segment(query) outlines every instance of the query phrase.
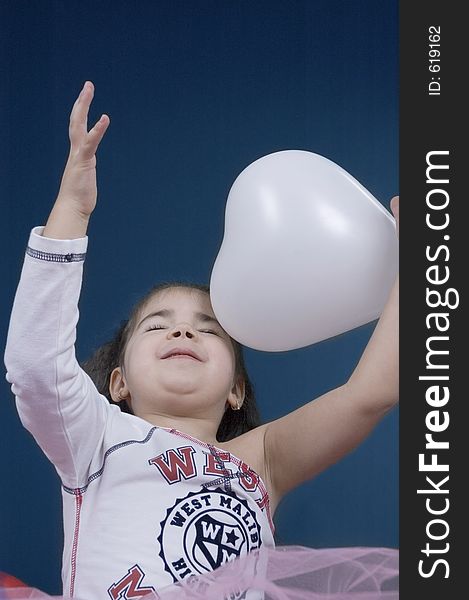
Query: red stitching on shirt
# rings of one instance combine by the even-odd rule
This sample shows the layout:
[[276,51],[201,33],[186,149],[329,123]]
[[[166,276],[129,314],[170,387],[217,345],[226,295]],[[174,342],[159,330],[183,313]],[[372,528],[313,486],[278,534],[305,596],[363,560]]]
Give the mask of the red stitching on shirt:
[[269,522],[270,525],[273,533],[275,533],[275,526],[271,518],[270,504],[270,500],[268,492],[262,484],[262,482],[260,482],[261,491],[263,491],[263,493],[262,497],[260,501],[256,501],[261,509],[265,506]]
[[73,597],[74,591],[74,587],[76,571],[76,561],[78,542],[78,537],[80,521],[80,515],[83,496],[79,490],[76,490],[75,499],[76,497],[76,503],[75,510],[76,514],[75,519],[75,528],[74,533],[72,550],[71,557],[71,574],[70,593],[70,597]]

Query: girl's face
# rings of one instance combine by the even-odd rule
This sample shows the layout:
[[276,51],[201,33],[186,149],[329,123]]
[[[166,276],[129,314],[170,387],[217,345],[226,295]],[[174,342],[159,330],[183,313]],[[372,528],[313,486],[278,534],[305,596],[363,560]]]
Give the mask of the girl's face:
[[[216,419],[220,422],[228,403],[235,405],[239,395],[234,381],[235,373],[235,356],[231,340],[218,323],[213,312],[208,294],[196,289],[170,288],[157,293],[148,303],[139,316],[136,327],[128,342],[125,353],[123,369],[115,369],[111,377],[111,392],[114,399],[126,398],[134,414],[143,418],[161,415],[165,417],[188,417]],[[185,356],[166,356],[176,349],[192,352],[196,358]]]

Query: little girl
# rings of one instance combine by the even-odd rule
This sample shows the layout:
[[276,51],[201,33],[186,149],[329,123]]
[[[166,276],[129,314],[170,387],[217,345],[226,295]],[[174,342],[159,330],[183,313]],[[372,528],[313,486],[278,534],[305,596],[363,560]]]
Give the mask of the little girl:
[[[397,552],[389,549],[317,551],[293,546],[275,550],[273,516],[282,497],[345,455],[359,444],[398,400],[398,285],[397,281],[365,352],[347,383],[280,419],[261,425],[239,344],[223,330],[212,311],[208,287],[182,283],[166,284],[154,288],[140,301],[113,341],[100,348],[81,369],[74,352],[83,264],[87,247],[86,227],[96,204],[96,150],[111,121],[105,114],[88,133],[87,118],[94,91],[93,83],[86,82],[72,109],[69,132],[71,146],[59,193],[46,225],[32,229],[12,313],[4,361],[21,420],[54,465],[61,479],[64,511],[63,595],[84,600],[139,598],[262,598],[265,591],[269,598],[314,598],[317,592],[354,590],[368,598],[397,597],[389,583],[396,570]],[[312,559],[319,572],[304,585],[302,594],[276,586],[270,565],[281,564],[284,578],[311,572]],[[390,205],[398,221],[398,198]],[[333,561],[341,565],[331,579]],[[226,579],[227,567],[235,568]],[[200,587],[206,578],[210,586]]]

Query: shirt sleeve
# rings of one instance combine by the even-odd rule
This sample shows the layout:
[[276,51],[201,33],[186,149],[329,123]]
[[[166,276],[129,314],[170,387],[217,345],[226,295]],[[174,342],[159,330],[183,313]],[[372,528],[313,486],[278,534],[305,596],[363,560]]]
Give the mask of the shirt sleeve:
[[76,327],[79,317],[78,304],[88,237],[62,241],[41,236],[44,227],[36,227],[31,231],[21,274],[12,309],[5,352],[6,378],[11,385],[21,422],[32,435],[56,469],[65,486],[80,487],[86,482],[92,457],[103,438],[106,424],[112,413],[112,407],[104,396],[100,395],[92,381],[79,365],[75,353]]

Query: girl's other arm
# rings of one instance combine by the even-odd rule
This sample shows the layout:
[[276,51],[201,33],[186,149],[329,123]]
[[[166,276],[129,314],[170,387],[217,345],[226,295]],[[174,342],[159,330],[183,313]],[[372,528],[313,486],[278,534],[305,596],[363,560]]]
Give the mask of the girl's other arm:
[[[280,499],[286,493],[313,477],[348,453],[364,440],[380,420],[398,402],[398,292],[399,286],[397,278],[384,309],[359,363],[347,383],[310,402],[289,414],[266,425],[264,443],[266,473],[276,497]],[[398,197],[392,199],[391,206],[398,226]]]
[[[374,412],[386,411],[397,403],[399,395],[399,276],[397,276],[386,305],[359,362],[347,384],[349,388],[353,401],[362,405],[364,409]],[[399,197],[395,196],[391,201],[391,208],[396,219],[397,235],[399,232]]]

